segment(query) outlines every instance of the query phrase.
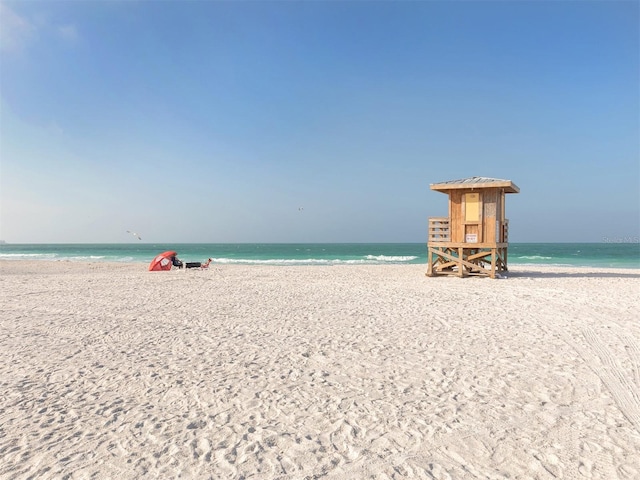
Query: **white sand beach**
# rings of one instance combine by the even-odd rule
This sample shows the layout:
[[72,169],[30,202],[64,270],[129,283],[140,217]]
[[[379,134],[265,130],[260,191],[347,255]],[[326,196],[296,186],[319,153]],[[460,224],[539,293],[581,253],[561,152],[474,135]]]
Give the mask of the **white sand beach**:
[[158,478],[239,479],[399,479],[504,479],[636,479],[640,478],[640,270],[514,267],[506,279],[425,277],[426,265],[311,267],[216,266],[208,270],[148,272],[143,264],[2,261],[0,273],[0,479]]

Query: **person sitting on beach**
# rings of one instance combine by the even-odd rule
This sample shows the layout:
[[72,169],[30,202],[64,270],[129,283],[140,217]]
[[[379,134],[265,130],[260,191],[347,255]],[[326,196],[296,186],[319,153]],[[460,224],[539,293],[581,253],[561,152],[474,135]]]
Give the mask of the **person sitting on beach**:
[[177,256],[173,256],[171,259],[172,261],[172,265],[180,269],[183,267],[183,262],[180,260],[179,260]]
[[212,261],[212,258],[209,258],[206,263],[202,264],[201,267],[203,269],[208,269],[209,266]]

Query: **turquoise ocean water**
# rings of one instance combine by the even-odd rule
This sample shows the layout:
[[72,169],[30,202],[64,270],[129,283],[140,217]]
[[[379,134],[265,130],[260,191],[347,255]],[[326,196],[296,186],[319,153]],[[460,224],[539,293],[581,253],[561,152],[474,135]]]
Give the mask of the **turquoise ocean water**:
[[[149,263],[155,255],[166,250],[175,250],[184,262],[203,261],[210,257],[218,264],[277,265],[422,264],[427,262],[427,251],[425,243],[400,243],[384,244],[378,243],[344,244],[153,244],[140,242],[121,244],[0,244],[0,260],[11,260],[122,262]],[[509,248],[509,265],[557,265],[595,267],[640,268],[640,242],[622,243],[510,243]]]

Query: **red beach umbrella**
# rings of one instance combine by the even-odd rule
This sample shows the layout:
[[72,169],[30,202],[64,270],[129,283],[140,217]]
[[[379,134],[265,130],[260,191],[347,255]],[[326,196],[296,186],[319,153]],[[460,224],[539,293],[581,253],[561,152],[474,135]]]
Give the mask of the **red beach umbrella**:
[[149,271],[155,271],[170,270],[172,267],[172,257],[176,256],[178,252],[172,251],[166,251],[156,256],[151,262],[149,266]]

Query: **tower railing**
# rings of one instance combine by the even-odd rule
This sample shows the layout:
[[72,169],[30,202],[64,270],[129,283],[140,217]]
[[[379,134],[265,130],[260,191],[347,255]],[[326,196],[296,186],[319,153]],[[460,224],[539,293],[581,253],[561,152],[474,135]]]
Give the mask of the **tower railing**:
[[429,217],[429,223],[428,242],[450,242],[450,219],[447,217]]

